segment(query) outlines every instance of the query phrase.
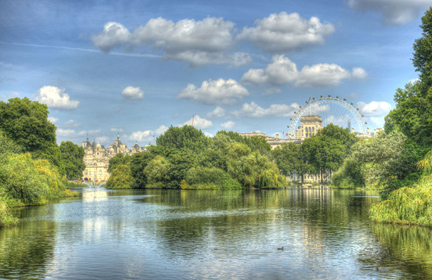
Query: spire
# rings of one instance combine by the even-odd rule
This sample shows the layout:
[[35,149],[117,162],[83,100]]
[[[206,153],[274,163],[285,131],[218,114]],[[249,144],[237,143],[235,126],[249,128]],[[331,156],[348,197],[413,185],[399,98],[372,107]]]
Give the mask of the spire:
[[118,133],[117,140],[119,140],[119,131]]
[[89,141],[88,138],[88,132],[87,135],[87,143]]

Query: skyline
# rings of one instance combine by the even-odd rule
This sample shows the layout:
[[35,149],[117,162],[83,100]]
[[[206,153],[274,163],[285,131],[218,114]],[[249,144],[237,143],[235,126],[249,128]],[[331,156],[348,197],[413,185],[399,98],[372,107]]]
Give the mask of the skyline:
[[0,6],[0,26],[3,30],[0,40],[0,100],[5,101],[12,97],[26,97],[47,104],[50,110],[50,118],[57,126],[57,142],[70,140],[79,145],[87,136],[106,146],[112,143],[119,132],[121,140],[130,147],[137,141],[143,147],[171,126],[190,124],[194,115],[194,125],[210,136],[223,129],[244,132],[260,131],[270,136],[288,132],[289,119],[297,107],[310,98],[325,95],[340,96],[355,104],[365,116],[371,130],[382,126],[384,117],[394,105],[393,97],[396,90],[418,77],[411,62],[413,41],[421,37],[420,20],[432,1],[402,1],[372,0],[354,1],[345,2],[336,1],[299,3],[292,1],[251,2],[246,10],[242,4],[225,1],[209,4],[196,1],[173,2],[120,1],[113,4],[59,1],[1,1]]

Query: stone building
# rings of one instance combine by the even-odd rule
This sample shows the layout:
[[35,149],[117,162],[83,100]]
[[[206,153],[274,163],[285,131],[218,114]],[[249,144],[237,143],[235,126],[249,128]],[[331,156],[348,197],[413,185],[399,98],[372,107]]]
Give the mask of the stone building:
[[322,130],[322,121],[320,116],[302,116],[301,119],[301,127],[300,125],[295,133],[295,139],[299,139],[303,141],[305,139],[311,137],[309,136],[315,135],[321,128]]
[[131,155],[135,153],[141,152],[145,150],[145,148],[140,147],[137,143],[130,149],[127,148],[126,144],[122,143],[118,134],[116,141],[107,148],[106,148],[98,143],[97,145],[95,141],[91,144],[88,139],[88,137],[86,141],[82,142],[82,146],[85,152],[84,157],[84,162],[86,166],[85,170],[83,172],[83,180],[86,181],[103,182],[107,181],[110,175],[108,171],[109,163],[109,159],[119,153],[126,155]]

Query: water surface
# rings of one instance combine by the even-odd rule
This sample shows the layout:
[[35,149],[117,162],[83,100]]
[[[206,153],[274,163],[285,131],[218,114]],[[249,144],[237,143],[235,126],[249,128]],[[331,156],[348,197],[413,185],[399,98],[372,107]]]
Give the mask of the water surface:
[[0,278],[41,279],[380,279],[432,279],[432,231],[428,228],[398,226],[372,223],[368,218],[368,211],[372,204],[380,200],[376,192],[348,190],[333,190],[321,187],[312,189],[295,188],[280,190],[251,191],[139,190],[107,190],[103,188],[88,188],[77,190],[83,193],[80,198],[60,200],[49,205],[14,210],[22,219],[18,226],[0,230]]

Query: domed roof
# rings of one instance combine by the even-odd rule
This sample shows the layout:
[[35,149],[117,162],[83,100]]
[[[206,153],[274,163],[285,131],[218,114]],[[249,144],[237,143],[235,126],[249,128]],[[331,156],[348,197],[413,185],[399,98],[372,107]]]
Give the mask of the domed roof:
[[101,148],[101,145],[98,143],[96,146],[97,149]]

